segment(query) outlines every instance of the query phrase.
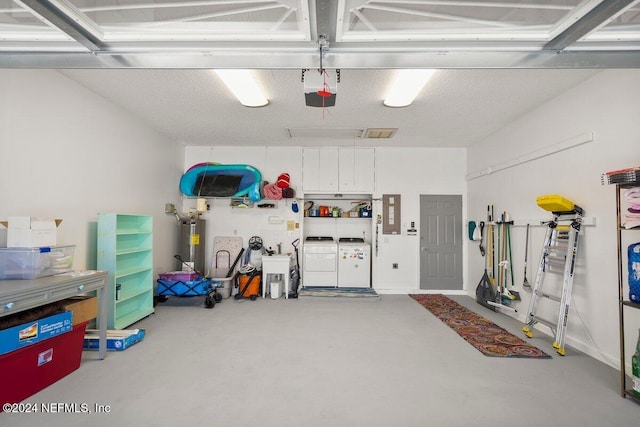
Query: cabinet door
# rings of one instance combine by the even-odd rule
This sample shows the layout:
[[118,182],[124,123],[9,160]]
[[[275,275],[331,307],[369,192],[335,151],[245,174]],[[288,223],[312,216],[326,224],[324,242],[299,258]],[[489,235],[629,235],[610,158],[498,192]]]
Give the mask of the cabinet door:
[[338,150],[334,148],[307,148],[303,150],[303,188],[304,192],[334,192],[338,190]]
[[375,172],[374,153],[374,149],[370,148],[365,149],[341,148],[339,156],[339,191],[343,192],[358,193],[374,193]]

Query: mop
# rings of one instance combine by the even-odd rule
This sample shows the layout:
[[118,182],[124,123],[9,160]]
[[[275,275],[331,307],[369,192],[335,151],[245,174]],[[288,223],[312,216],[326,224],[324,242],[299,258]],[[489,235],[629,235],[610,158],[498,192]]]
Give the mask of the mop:
[[498,264],[499,268],[499,288],[502,302],[510,305],[511,301],[517,298],[513,295],[512,295],[507,286],[508,282],[508,276],[507,271],[510,267],[510,262],[507,256],[508,234],[508,227],[509,223],[504,221],[505,213],[503,219],[500,223],[498,243],[500,250],[500,255],[499,253],[500,260]]
[[[493,299],[487,299],[482,305],[488,306],[490,308],[495,311],[495,307],[505,309],[517,313],[516,309],[510,306],[511,300],[515,299],[506,288],[505,284],[507,279],[506,270],[508,263],[506,259],[506,236],[505,225],[508,224],[503,221],[498,223],[502,226],[497,229],[498,255],[501,259],[498,263],[498,275],[497,290],[492,288],[493,294]],[[492,241],[491,246],[492,258],[494,255],[494,248],[493,239],[490,235]],[[476,298],[478,298],[478,288],[476,291]],[[490,218],[493,219],[493,212],[492,212]],[[490,222],[490,227],[492,227],[493,222]],[[495,264],[492,260],[492,264],[495,268]],[[491,212],[494,209],[491,206]]]

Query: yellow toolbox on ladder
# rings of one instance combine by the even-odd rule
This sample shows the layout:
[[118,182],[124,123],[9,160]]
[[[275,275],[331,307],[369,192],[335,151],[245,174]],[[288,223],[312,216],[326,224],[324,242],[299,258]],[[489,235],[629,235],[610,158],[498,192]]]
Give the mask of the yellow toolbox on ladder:
[[550,195],[543,195],[536,198],[537,205],[543,209],[552,212],[567,212],[572,211],[579,208],[574,203],[567,199],[559,195],[554,194]]

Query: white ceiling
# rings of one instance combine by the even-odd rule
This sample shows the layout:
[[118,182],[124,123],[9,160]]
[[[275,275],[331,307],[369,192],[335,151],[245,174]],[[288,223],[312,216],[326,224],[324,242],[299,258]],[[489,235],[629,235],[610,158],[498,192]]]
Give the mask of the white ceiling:
[[[409,146],[468,146],[604,68],[640,68],[640,0],[184,0],[0,0],[0,68],[54,68],[184,144],[302,145],[319,143]],[[396,109],[382,107],[383,96],[396,68],[435,68],[439,70],[411,107]],[[212,68],[251,68],[271,101],[267,107],[252,109],[240,106],[211,72]],[[324,109],[305,106],[301,69],[341,69],[336,106]],[[378,141],[335,135],[373,127],[399,128],[393,139]],[[319,134],[320,139],[290,138],[287,128]]]
[[[255,75],[268,94],[269,105],[261,108],[244,108],[232,96],[213,72],[206,70],[66,70],[62,72],[114,103],[121,106],[171,137],[188,145],[316,145],[320,142],[328,144],[405,147],[457,147],[466,146],[485,137],[516,118],[594,74],[598,70],[470,70],[438,70],[412,105],[404,108],[387,108],[381,103],[395,70],[341,70],[341,79],[337,87],[336,106],[324,109],[306,106],[300,70],[256,70]],[[374,127],[399,128],[392,138],[383,140],[335,137],[338,130],[364,129]],[[318,133],[319,139],[310,137],[290,138],[287,129],[307,129],[306,135]]]

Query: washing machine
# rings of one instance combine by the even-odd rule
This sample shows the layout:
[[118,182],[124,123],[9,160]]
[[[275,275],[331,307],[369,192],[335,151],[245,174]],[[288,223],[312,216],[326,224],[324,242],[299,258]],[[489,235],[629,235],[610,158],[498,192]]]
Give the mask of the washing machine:
[[306,236],[303,248],[303,269],[302,282],[303,286],[318,287],[336,287],[338,279],[338,271],[337,266],[338,251],[337,244],[332,237],[322,236]]
[[340,238],[338,242],[338,287],[367,288],[371,287],[371,249],[370,244],[366,243],[363,238]]

